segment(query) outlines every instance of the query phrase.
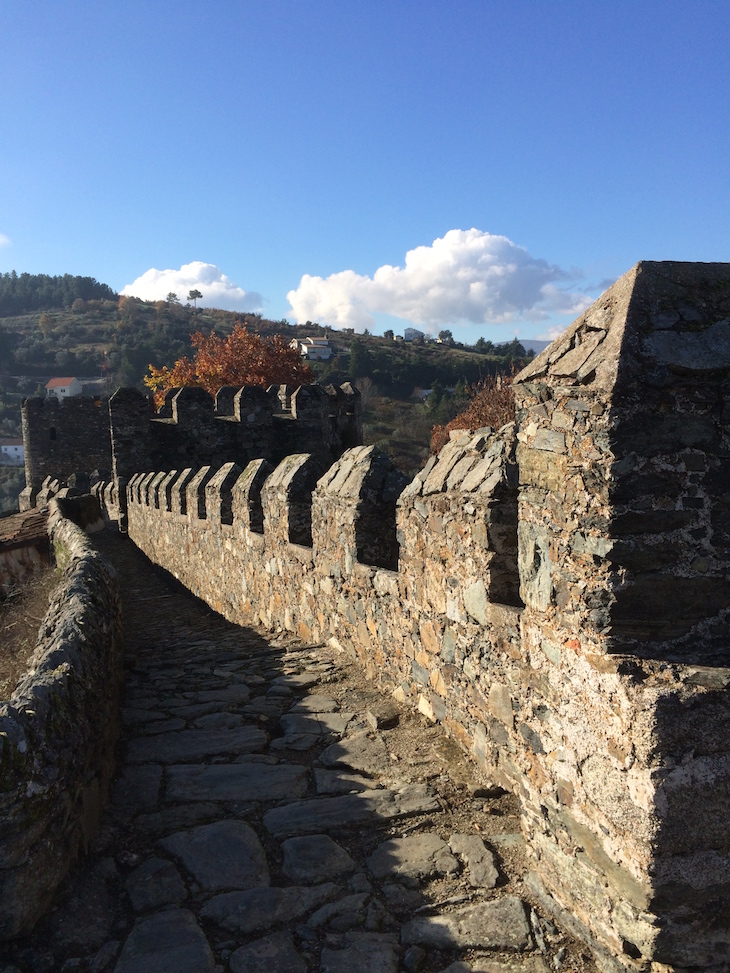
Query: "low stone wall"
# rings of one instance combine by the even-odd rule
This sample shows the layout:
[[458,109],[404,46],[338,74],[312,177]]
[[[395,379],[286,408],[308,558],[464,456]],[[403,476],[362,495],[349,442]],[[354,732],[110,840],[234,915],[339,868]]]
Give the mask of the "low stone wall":
[[55,502],[50,505],[49,530],[62,576],[39,632],[37,646],[27,671],[10,700],[0,704],[0,939],[8,939],[29,931],[45,910],[74,858],[88,846],[109,786],[118,727],[118,709],[121,680],[121,608],[116,578],[110,566],[93,550],[81,528],[62,517]]

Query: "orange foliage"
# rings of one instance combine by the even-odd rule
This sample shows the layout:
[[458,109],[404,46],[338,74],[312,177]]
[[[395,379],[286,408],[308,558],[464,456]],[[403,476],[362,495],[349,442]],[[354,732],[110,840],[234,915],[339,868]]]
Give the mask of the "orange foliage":
[[199,331],[191,335],[191,344],[197,349],[193,358],[184,357],[176,361],[172,368],[149,366],[150,375],[143,380],[153,392],[156,405],[160,406],[168,389],[184,386],[199,386],[214,396],[222,386],[257,385],[267,387],[273,384],[301,385],[311,383],[314,377],[311,368],[303,362],[299,350],[290,348],[281,336],[264,339],[237,323],[232,334],[224,338],[218,337],[213,330],[208,337]]
[[472,431],[487,426],[497,429],[515,419],[514,393],[512,387],[512,376],[497,375],[490,377],[471,387],[470,391],[472,397],[466,409],[445,425],[437,425],[433,427],[430,450],[432,454],[437,454],[449,440],[449,433],[453,430],[467,430]]

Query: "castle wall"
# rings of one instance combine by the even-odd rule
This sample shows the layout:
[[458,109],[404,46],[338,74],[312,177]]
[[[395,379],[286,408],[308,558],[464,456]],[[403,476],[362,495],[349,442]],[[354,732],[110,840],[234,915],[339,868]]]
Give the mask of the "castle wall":
[[[517,423],[498,432],[458,436],[401,492],[393,521],[396,481],[371,449],[351,450],[325,473],[316,459],[299,451],[270,471],[265,464],[181,472],[165,499],[153,472],[132,477],[128,490],[130,537],[152,558],[233,621],[286,630],[355,653],[382,687],[447,727],[494,778],[520,796],[524,832],[534,857],[531,892],[591,945],[605,969],[726,969],[730,959],[728,806],[730,723],[725,471],[730,360],[730,268],[726,265],[645,264],[628,273],[516,379]],[[392,528],[397,529],[398,559],[393,559]]]
[[49,514],[50,533],[60,563],[65,560],[62,579],[53,594],[27,674],[21,679],[11,699],[0,704],[0,939],[9,939],[29,932],[51,903],[52,897],[79,851],[87,848],[98,820],[111,777],[117,732],[122,656],[121,607],[115,574],[88,544],[83,531],[62,516],[54,503]]
[[21,510],[35,506],[36,496],[47,476],[64,480],[78,471],[111,470],[112,464],[108,400],[79,396],[70,397],[60,401],[55,397],[25,399],[21,409],[25,460],[26,488],[21,495]]
[[[646,264],[629,272],[520,375],[517,385],[520,483],[519,537],[523,599],[523,651],[533,667],[547,675],[548,693],[534,702],[546,713],[530,757],[534,783],[526,789],[525,826],[540,855],[540,876],[548,890],[581,923],[596,930],[614,952],[683,967],[724,968],[730,958],[730,838],[727,826],[730,771],[727,755],[730,727],[727,544],[728,403],[730,394],[730,291],[727,265]],[[555,735],[550,693],[566,717]]]
[[244,466],[254,458],[265,457],[275,465],[292,452],[305,451],[314,453],[325,468],[338,458],[344,449],[359,444],[362,440],[359,394],[349,384],[338,389],[313,385],[295,389],[282,386],[233,388],[223,387],[214,399],[202,389],[189,387],[170,390],[160,410],[154,413],[150,399],[133,389],[121,389],[111,397],[110,407],[115,477],[124,479],[141,469],[170,470],[212,465],[217,468],[228,462],[236,462]]

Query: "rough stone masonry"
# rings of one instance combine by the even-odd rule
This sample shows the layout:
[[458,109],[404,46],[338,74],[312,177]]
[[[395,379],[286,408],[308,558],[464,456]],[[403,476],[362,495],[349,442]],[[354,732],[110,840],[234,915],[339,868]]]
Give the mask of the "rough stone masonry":
[[129,536],[141,549],[232,621],[257,623],[357,654],[380,685],[447,728],[493,776],[520,797],[523,830],[533,857],[532,891],[592,946],[604,968],[631,970],[727,970],[730,963],[730,834],[728,823],[730,716],[728,651],[730,491],[730,264],[641,263],[624,276],[516,378],[517,421],[507,427],[456,436],[405,489],[396,471],[369,446],[349,450],[327,471],[307,452],[290,456],[273,469],[260,459],[241,467],[139,471],[127,487]]

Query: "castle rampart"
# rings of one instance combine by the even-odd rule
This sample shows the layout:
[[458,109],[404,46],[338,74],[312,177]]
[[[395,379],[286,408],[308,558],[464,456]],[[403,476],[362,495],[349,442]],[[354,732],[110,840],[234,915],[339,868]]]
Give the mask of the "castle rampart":
[[[121,606],[116,576],[90,544],[83,531],[62,514],[62,498],[50,508],[49,531],[63,572],[40,630],[35,652],[11,699],[0,705],[0,941],[28,933],[50,904],[55,891],[79,851],[87,849],[105,800],[112,772],[117,731],[122,659]],[[81,500],[77,510],[82,521],[98,515],[98,507]],[[65,501],[67,510],[74,502]]]
[[516,379],[517,424],[455,437],[394,500],[399,477],[372,448],[350,450],[328,471],[300,449],[273,469],[259,460],[239,468],[186,469],[163,491],[156,471],[133,475],[127,487],[130,538],[148,555],[233,621],[281,629],[355,653],[383,687],[445,725],[495,779],[521,797],[523,831],[534,856],[532,892],[591,944],[605,969],[726,969],[730,960],[730,842],[727,811],[730,786],[729,612],[727,483],[730,410],[730,265],[643,264],[630,271]]
[[[124,485],[130,475],[140,469],[175,470],[236,462],[244,466],[252,459],[263,457],[275,464],[298,449],[313,453],[325,469],[347,449],[362,442],[360,393],[348,383],[339,388],[313,385],[294,388],[284,386],[221,388],[215,399],[202,389],[190,387],[170,390],[156,413],[152,399],[133,388],[121,388],[108,400],[78,396],[63,400],[34,398],[24,400],[22,411],[27,486],[21,494],[21,509],[26,510],[39,504],[39,493],[54,480],[58,481],[57,489],[80,471],[111,471],[117,494],[122,498],[122,522],[124,517]],[[49,497],[41,494],[41,504]]]
[[158,412],[153,411],[150,399],[133,389],[119,389],[109,401],[115,478],[125,480],[140,469],[166,470],[192,468],[208,465],[217,468],[230,461],[244,466],[253,459],[264,457],[275,464],[291,453],[299,451],[312,452],[326,468],[346,449],[362,442],[359,392],[348,384],[339,389],[314,385],[294,389],[285,386],[222,388],[214,399],[202,389],[190,387],[170,390]]

